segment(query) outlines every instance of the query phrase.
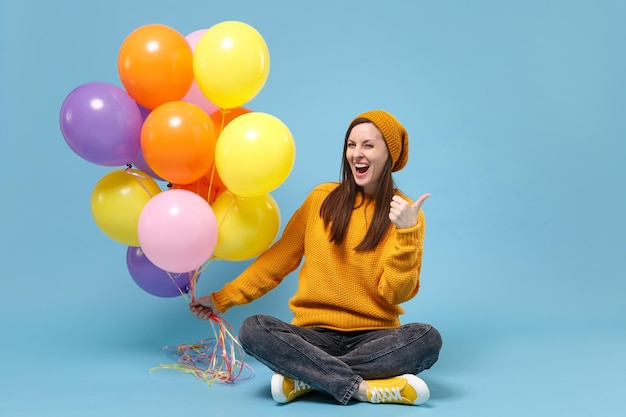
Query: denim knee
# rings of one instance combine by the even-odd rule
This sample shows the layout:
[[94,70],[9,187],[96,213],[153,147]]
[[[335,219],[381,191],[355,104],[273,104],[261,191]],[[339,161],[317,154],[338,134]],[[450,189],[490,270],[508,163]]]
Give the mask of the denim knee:
[[419,369],[417,373],[430,368],[438,361],[440,351],[442,347],[442,339],[441,335],[438,330],[431,326],[430,330],[424,335],[425,340],[425,344],[430,352],[430,355],[426,356],[420,365]]
[[242,323],[239,329],[238,336],[239,341],[243,347],[251,345],[247,342],[251,342],[256,339],[259,329],[259,319],[258,315],[254,315],[246,318]]
[[426,336],[429,338],[429,346],[431,346],[434,352],[438,353],[441,350],[442,346],[442,338],[440,333],[436,328],[431,326],[431,328],[427,334]]

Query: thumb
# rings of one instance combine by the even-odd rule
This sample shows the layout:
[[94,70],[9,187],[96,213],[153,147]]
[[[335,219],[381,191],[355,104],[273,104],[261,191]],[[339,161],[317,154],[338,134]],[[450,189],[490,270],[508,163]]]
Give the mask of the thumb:
[[412,207],[416,208],[420,208],[425,200],[430,197],[430,194],[428,193],[421,195],[418,199],[412,206]]

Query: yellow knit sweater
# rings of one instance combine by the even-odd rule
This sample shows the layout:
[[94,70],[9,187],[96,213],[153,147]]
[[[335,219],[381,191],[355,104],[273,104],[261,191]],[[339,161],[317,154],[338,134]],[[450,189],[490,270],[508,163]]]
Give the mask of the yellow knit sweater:
[[306,327],[318,327],[346,331],[392,328],[400,326],[399,315],[405,312],[399,305],[415,296],[418,292],[425,224],[424,214],[420,209],[417,226],[399,230],[392,225],[377,249],[359,253],[353,249],[358,245],[365,235],[374,210],[374,200],[366,195],[364,204],[355,204],[346,238],[341,245],[332,244],[319,213],[322,202],[338,183],[325,183],[316,187],[288,222],[279,240],[259,257],[237,278],[212,295],[216,307],[223,313],[233,306],[248,303],[268,292],[280,284],[284,277],[296,269],[304,258],[299,274],[298,290],[288,303],[293,313],[293,324]]

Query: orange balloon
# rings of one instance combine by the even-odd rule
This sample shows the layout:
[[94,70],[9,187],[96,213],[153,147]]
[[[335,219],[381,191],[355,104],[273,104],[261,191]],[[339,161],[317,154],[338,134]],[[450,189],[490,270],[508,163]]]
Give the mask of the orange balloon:
[[253,111],[249,109],[242,106],[231,109],[219,109],[212,112],[210,116],[218,132],[221,132],[225,126],[238,116],[248,113]]
[[215,156],[215,149],[217,138],[211,118],[199,107],[193,104],[181,101],[171,101],[157,107],[148,115],[142,127],[141,134],[141,149],[148,166],[160,177],[175,184],[191,184],[203,177],[214,164]]
[[168,26],[160,24],[151,24],[140,27],[129,34],[122,44],[118,56],[118,71],[123,85],[130,96],[140,104],[149,109],[153,109],[159,105],[169,101],[179,100],[185,96],[193,81],[193,52],[185,37],[180,33]]

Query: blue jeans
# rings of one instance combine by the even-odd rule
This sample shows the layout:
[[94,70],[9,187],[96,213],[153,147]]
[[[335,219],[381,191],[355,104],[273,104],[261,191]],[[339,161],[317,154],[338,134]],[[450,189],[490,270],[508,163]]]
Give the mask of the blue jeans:
[[415,374],[429,368],[437,361],[442,342],[439,332],[433,327],[427,324],[407,324],[398,328],[362,331],[345,332],[318,328],[305,328],[286,323],[276,318],[264,315],[255,315],[244,320],[239,331],[239,340],[245,352],[255,358],[275,372],[291,378],[305,382],[317,390],[330,394],[340,403],[345,405],[349,402],[360,383],[364,380],[388,378],[408,373]]

